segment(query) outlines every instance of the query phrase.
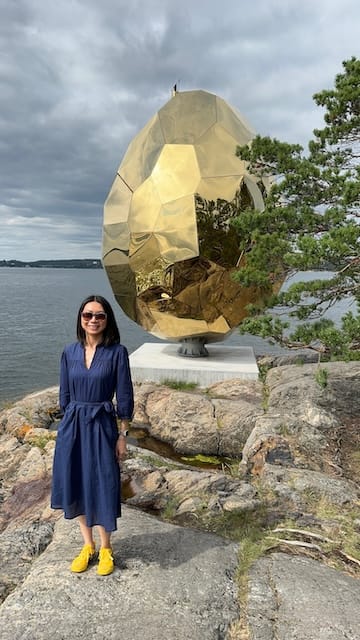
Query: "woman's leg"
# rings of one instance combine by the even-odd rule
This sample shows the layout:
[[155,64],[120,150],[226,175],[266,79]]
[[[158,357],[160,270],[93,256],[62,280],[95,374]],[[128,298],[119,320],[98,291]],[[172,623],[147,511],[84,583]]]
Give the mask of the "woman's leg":
[[101,548],[111,548],[110,540],[111,538],[111,532],[106,531],[103,526],[98,526],[98,528],[101,544]]
[[87,526],[86,523],[86,519],[84,515],[82,515],[78,517],[80,528],[80,529],[84,542],[84,544],[88,544],[94,547],[93,531],[92,528]]

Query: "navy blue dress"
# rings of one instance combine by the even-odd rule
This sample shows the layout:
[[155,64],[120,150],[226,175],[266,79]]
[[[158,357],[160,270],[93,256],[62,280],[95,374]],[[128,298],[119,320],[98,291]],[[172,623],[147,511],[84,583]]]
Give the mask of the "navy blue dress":
[[[134,407],[133,390],[127,349],[122,345],[98,346],[89,369],[85,365],[84,348],[79,342],[66,346],[61,357],[60,380],[60,408],[65,412],[59,426],[54,457],[51,502],[52,509],[63,509],[65,518],[71,519],[85,514],[87,526],[101,525],[109,532],[117,529],[116,519],[121,515],[121,499],[120,468],[116,458],[116,444],[118,436],[116,418],[131,419]],[[116,393],[116,409],[112,403]]]

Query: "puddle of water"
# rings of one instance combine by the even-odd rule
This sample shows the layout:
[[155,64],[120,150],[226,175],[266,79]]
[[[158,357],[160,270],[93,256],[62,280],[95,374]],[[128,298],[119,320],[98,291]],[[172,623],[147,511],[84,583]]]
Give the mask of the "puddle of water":
[[[133,445],[179,463],[195,467],[204,470],[220,470],[231,463],[231,459],[223,457],[207,456],[201,454],[194,456],[186,456],[176,452],[170,444],[161,441],[149,435],[148,430],[140,426],[132,426],[129,431],[128,442]],[[48,429],[51,431],[56,431],[58,427],[60,420],[57,415]]]
[[176,462],[199,468],[205,470],[218,470],[230,462],[229,458],[211,456],[207,456],[200,454],[196,456],[186,456],[176,452],[170,444],[161,441],[149,435],[148,430],[140,427],[132,427],[129,432],[129,443],[146,450],[151,451],[161,456],[175,461]]

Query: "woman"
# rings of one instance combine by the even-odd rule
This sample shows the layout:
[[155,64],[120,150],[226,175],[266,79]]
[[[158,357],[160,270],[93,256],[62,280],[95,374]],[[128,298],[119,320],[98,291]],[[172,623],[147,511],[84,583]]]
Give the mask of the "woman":
[[[60,380],[60,407],[64,414],[58,430],[54,459],[51,503],[52,509],[63,509],[65,519],[78,518],[84,545],[80,553],[71,564],[71,571],[78,573],[86,570],[90,561],[95,558],[95,547],[92,528],[97,525],[101,542],[97,574],[108,575],[113,571],[114,565],[110,540],[112,531],[117,529],[116,519],[121,515],[120,474],[119,462],[126,457],[126,439],[129,422],[132,417],[134,405],[132,384],[127,350],[120,342],[119,332],[111,305],[101,296],[91,295],[82,302],[77,317],[77,342],[66,346],[61,357]],[[121,429],[118,433],[116,413],[119,419]],[[116,392],[116,412],[112,400]]]

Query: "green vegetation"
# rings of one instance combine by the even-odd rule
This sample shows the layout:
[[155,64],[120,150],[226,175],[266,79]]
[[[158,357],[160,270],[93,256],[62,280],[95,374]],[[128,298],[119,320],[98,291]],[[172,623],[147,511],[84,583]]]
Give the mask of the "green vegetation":
[[265,412],[266,412],[268,408],[270,392],[269,388],[267,384],[263,384],[262,393],[262,407]]
[[[251,147],[245,146],[237,150],[237,155],[249,163],[249,171],[260,178],[274,177],[273,184],[266,198],[264,212],[244,209],[232,223],[241,239],[240,248],[245,261],[234,277],[244,286],[259,286],[265,294],[262,307],[253,305],[248,308],[250,316],[241,323],[240,331],[257,335],[287,347],[307,347],[316,350],[323,360],[333,359],[360,360],[360,227],[359,223],[360,183],[359,147],[360,133],[360,61],[354,57],[343,63],[343,73],[336,75],[334,89],[322,91],[314,95],[315,104],[325,109],[324,127],[313,131],[314,137],[308,144],[308,152],[304,155],[302,146],[258,136],[252,142]],[[354,312],[346,312],[339,327],[322,315],[339,299],[355,299]],[[297,282],[278,293],[279,283],[297,272],[321,271],[328,272],[324,277],[309,281]],[[289,323],[280,318],[286,314],[297,322],[296,328],[289,336],[286,331]]]
[[285,423],[281,423],[277,428],[277,433],[282,436],[285,437],[289,437],[291,436],[291,432],[288,425]]
[[177,496],[171,496],[167,502],[165,507],[162,512],[162,518],[167,521],[171,521],[175,518],[176,511],[180,503],[180,498]]
[[254,562],[264,555],[277,551],[283,551],[289,554],[303,554],[317,559],[333,567],[357,576],[360,571],[360,558],[359,539],[357,527],[358,515],[358,508],[335,505],[327,500],[325,496],[318,492],[308,490],[303,493],[304,506],[321,522],[321,526],[307,527],[299,527],[296,521],[279,516],[279,524],[270,529],[267,523],[271,512],[270,504],[272,500],[271,495],[264,492],[264,501],[257,511],[248,513],[225,513],[212,519],[207,524],[207,528],[223,536],[239,542],[239,562],[236,578],[238,586],[241,617],[235,622],[230,630],[229,637],[235,640],[249,640],[247,620],[247,608],[249,572]]
[[30,446],[35,446],[41,449],[41,450],[45,449],[46,445],[50,442],[54,441],[55,439],[54,434],[53,436],[50,432],[49,435],[33,436],[29,436],[27,440],[28,444],[32,445]]
[[46,433],[40,434],[36,434],[36,430],[34,433],[34,428],[32,424],[24,423],[16,430],[15,434],[19,441],[22,443],[26,442],[32,446],[36,446],[41,449],[44,449],[49,442],[56,439],[56,431],[46,431]]
[[268,548],[272,546],[272,542],[268,540],[269,531],[267,523],[268,517],[267,505],[264,501],[255,511],[227,512],[210,517],[206,512],[198,515],[203,527],[217,534],[235,541],[239,543],[239,562],[236,577],[241,616],[232,626],[229,632],[229,639],[238,640],[249,640],[246,615],[248,592],[249,571],[254,562],[266,552]]
[[165,379],[161,381],[161,384],[168,387],[176,390],[187,391],[195,389],[198,385],[198,383],[194,382],[178,381],[169,379]]
[[166,462],[160,457],[152,456],[151,454],[147,455],[145,455],[141,454],[140,456],[142,461],[146,462],[151,465],[155,467],[160,469],[164,469],[165,466],[167,470],[176,470],[183,467],[181,463],[176,463],[175,461],[171,463],[167,461]]
[[267,506],[263,502],[257,509],[250,511],[245,511],[223,512],[216,515],[205,512],[202,518],[204,528],[226,538],[239,542],[247,538],[254,542],[263,538],[267,520]]
[[[345,508],[328,503],[322,498],[316,511],[317,517],[321,519],[323,523],[321,527],[303,528],[299,529],[294,521],[286,520],[272,532],[274,535],[273,540],[281,545],[288,545],[288,552],[292,549],[301,551],[301,543],[306,542],[309,546],[305,550],[331,566],[345,570],[358,575],[360,568],[360,553],[358,541],[358,533],[356,525],[356,519],[358,514],[356,509]],[[326,521],[332,519],[326,527]]]
[[220,467],[224,463],[226,459],[215,456],[199,454],[189,456],[184,456],[186,455],[181,456],[181,460],[186,464],[194,466],[199,466],[203,467],[207,465],[215,467]]
[[315,376],[316,381],[319,385],[323,389],[327,387],[328,383],[328,371],[324,368],[322,367],[318,367],[316,371]]
[[271,369],[271,365],[258,364],[258,368],[259,372],[258,377],[260,382],[265,383],[267,374],[270,369]]

